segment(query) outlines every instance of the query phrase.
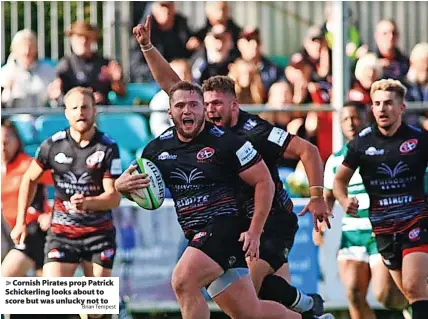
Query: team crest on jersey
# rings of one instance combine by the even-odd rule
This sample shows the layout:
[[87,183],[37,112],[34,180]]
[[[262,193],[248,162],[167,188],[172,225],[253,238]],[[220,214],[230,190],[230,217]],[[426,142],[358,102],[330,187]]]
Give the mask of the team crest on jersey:
[[243,127],[244,129],[250,131],[248,130],[252,130],[255,127],[257,126],[257,121],[256,121],[252,119],[248,119],[245,123]]
[[202,149],[197,153],[197,158],[199,161],[203,161],[208,159],[212,157],[214,155],[215,151],[213,148],[209,147],[206,147]]
[[87,167],[91,169],[94,168],[100,165],[96,165],[101,163],[105,156],[105,152],[103,151],[96,151],[96,152],[89,156],[86,160]]
[[421,229],[419,227],[417,228],[413,229],[409,232],[409,236],[408,234],[410,240],[415,241],[419,239],[419,237]]
[[401,144],[399,149],[401,153],[407,153],[411,152],[416,149],[417,143],[418,145],[418,140],[416,139],[411,139],[406,141]]
[[159,139],[162,140],[169,139],[173,137],[173,131],[171,130],[169,130],[165,132],[159,136]]

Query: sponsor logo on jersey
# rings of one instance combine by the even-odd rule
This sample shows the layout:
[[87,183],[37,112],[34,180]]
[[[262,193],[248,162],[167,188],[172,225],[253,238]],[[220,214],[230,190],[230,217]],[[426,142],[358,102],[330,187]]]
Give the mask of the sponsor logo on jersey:
[[387,175],[392,178],[396,177],[398,175],[403,172],[410,170],[410,169],[407,164],[406,164],[402,161],[401,161],[393,168],[384,163],[381,164],[377,169],[377,173]]
[[236,154],[238,158],[241,165],[242,166],[246,165],[247,164],[257,155],[257,151],[256,151],[251,143],[247,141],[243,146],[236,151]]
[[177,159],[177,155],[173,155],[168,153],[169,152],[163,152],[158,156],[158,160],[173,160]]
[[380,155],[384,155],[384,149],[377,149],[374,147],[369,147],[365,152],[366,155],[371,156]]
[[51,138],[53,142],[67,138],[66,137],[66,131],[60,131],[56,133],[51,137],[53,138]]
[[204,179],[203,172],[198,170],[197,168],[194,169],[188,174],[179,168],[176,168],[171,174],[171,179],[178,179],[182,180],[187,183],[185,184],[190,184],[194,181],[200,179]]
[[418,145],[418,140],[416,139],[411,139],[406,141],[401,144],[399,149],[401,153],[408,153],[416,149],[417,143]]
[[244,129],[249,131],[253,129],[253,128],[257,126],[257,121],[252,119],[248,119],[245,123],[243,127]]
[[122,172],[122,167],[120,158],[115,158],[117,159],[113,159],[111,163],[110,174],[113,175],[120,175]]
[[101,163],[105,156],[105,152],[103,151],[96,151],[88,157],[87,157],[86,161],[87,167],[91,169],[94,168],[100,165],[96,165]]
[[209,133],[217,137],[218,137],[222,136],[225,132],[216,126],[215,126],[209,130]]
[[206,205],[209,201],[209,195],[201,195],[197,196],[193,196],[184,198],[176,201],[176,207],[180,209],[184,207],[188,209],[188,208],[192,208],[199,207]]
[[271,142],[276,144],[280,146],[283,146],[286,139],[289,133],[280,128],[274,127],[270,133],[268,137],[268,140]]
[[210,158],[215,154],[215,150],[213,148],[209,147],[206,147],[202,149],[197,153],[197,156],[196,156],[199,161],[202,161]]
[[48,258],[53,259],[60,259],[64,257],[65,255],[65,253],[60,251],[57,249],[51,249],[48,253]]
[[61,152],[61,153],[56,154],[54,157],[54,161],[60,164],[71,164],[73,162],[73,158],[71,157],[69,157],[65,154]]
[[419,227],[417,228],[412,229],[409,233],[409,235],[408,235],[410,240],[415,241],[419,239],[419,237],[421,229]]
[[391,197],[379,200],[379,205],[383,207],[385,206],[394,205],[411,203],[413,199],[413,196],[406,196],[408,195],[404,196]]
[[173,137],[173,131],[171,130],[169,130],[165,132],[159,136],[159,139],[162,140],[169,139]]
[[109,249],[107,249],[101,252],[100,259],[104,261],[106,260],[110,260],[115,254],[115,249],[111,248]]

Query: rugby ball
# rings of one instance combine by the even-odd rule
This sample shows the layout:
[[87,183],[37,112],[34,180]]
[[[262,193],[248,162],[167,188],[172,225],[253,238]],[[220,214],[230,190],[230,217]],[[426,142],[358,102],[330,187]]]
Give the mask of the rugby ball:
[[138,158],[131,163],[131,165],[137,165],[137,168],[131,174],[135,175],[138,174],[148,174],[148,178],[150,179],[150,184],[148,188],[144,188],[136,191],[132,191],[130,195],[134,202],[138,204],[141,207],[147,210],[154,210],[160,207],[164,201],[165,193],[165,185],[160,171],[154,163],[147,159],[142,158]]

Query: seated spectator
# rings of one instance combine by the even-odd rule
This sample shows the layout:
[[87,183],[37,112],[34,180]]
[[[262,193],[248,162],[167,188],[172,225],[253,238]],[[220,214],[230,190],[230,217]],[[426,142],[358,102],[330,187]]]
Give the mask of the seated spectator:
[[242,32],[238,41],[238,48],[241,55],[244,60],[252,63],[257,66],[260,72],[265,91],[268,92],[270,87],[273,83],[281,80],[286,80],[282,69],[277,66],[266,58],[262,53],[262,48],[259,29],[255,28],[244,28],[243,32]]
[[297,105],[311,103],[312,99],[308,89],[308,85],[311,81],[312,70],[313,70],[312,66],[304,60],[302,55],[298,54],[291,57],[291,62],[285,69],[285,75],[287,80],[291,85],[293,89],[293,103]]
[[235,81],[235,89],[237,96],[237,98],[240,104],[263,104],[265,97],[265,92],[261,77],[260,72],[256,65],[250,62],[246,61],[242,59],[238,59],[230,65],[230,70],[228,76]]
[[229,64],[236,60],[237,56],[231,53],[233,43],[231,34],[227,31],[223,25],[215,25],[212,29],[206,36],[204,40],[205,46],[198,51],[193,57],[192,70],[193,79],[200,84],[211,76],[218,75],[227,75],[229,71]]
[[89,87],[93,89],[94,93],[94,97],[97,104],[108,104],[107,93],[112,90],[120,96],[125,95],[125,86],[122,80],[123,74],[122,69],[117,61],[111,61],[98,54],[94,48],[99,35],[97,28],[83,21],[76,21],[72,25],[70,30],[66,33],[70,38],[72,50],[72,54],[61,59],[57,67],[57,79],[49,86],[49,94],[52,99],[57,99],[65,95],[71,89],[76,86]]
[[220,25],[224,26],[227,31],[231,34],[233,41],[233,47],[232,49],[236,55],[237,53],[237,43],[241,30],[241,29],[232,19],[229,14],[229,5],[227,1],[208,1],[206,5],[206,14],[207,20],[205,26],[203,27],[192,36],[187,43],[187,48],[190,50],[199,50],[208,32],[216,25]]
[[391,20],[381,20],[376,27],[374,36],[377,47],[376,50],[377,57],[378,57],[383,68],[383,78],[390,78],[399,80],[407,74],[409,67],[409,59],[398,49],[397,45],[399,37],[399,33],[395,21]]
[[[363,44],[360,35],[360,33],[352,21],[352,12],[350,8],[348,12],[349,23],[348,42],[346,46],[346,53],[352,62],[353,61],[359,58],[368,52],[368,46]],[[338,27],[340,22],[335,18],[339,17],[333,13],[333,9],[332,2],[326,2],[325,5],[324,13],[327,20],[324,24],[321,29],[327,41],[329,49],[332,49],[333,45],[334,30]]]
[[[169,97],[167,93],[162,90],[155,95],[152,99],[149,104],[150,109],[153,111],[150,116],[150,126],[152,134],[156,137],[165,131],[169,127],[174,125],[172,121],[168,116],[167,112],[153,112],[162,110],[166,111],[169,107]],[[183,59],[179,59],[177,60],[173,60],[170,64],[171,68],[177,73],[181,80],[192,81],[192,77],[189,63]]]
[[292,55],[291,60],[294,61],[302,61],[312,67],[312,72],[311,79],[316,82],[325,81],[331,83],[332,65],[332,53],[328,46],[327,42],[320,27],[316,26],[311,26],[308,30],[303,42],[303,48],[297,53]]
[[[157,1],[152,4],[151,11],[152,16],[151,23],[151,35],[152,43],[159,51],[168,62],[170,62],[175,59],[190,58],[191,52],[186,48],[186,44],[192,34],[188,26],[186,18],[176,12],[176,4],[172,1]],[[142,53],[139,45],[135,40],[133,36],[131,41],[130,70],[130,82],[144,82],[153,81],[153,78]],[[143,16],[139,23],[144,24],[147,17]]]
[[[277,110],[282,110],[287,107],[287,105],[293,104],[293,93],[291,85],[287,82],[283,81],[273,83],[269,90],[267,103],[265,108]],[[279,126],[285,128],[292,119],[292,113],[288,112],[264,112],[259,114],[261,118],[266,120],[275,126]]]
[[[408,90],[407,91],[406,100],[410,102],[428,102],[428,42],[416,44],[411,53],[410,58],[410,68],[403,82],[406,86]],[[422,113],[409,112],[406,117],[406,123],[422,127],[426,130],[428,130],[428,112],[426,111]]]
[[11,43],[11,52],[6,63],[1,69],[1,73],[0,86],[2,87],[1,102],[6,107],[34,107],[47,106],[48,100],[47,87],[55,78],[55,69],[49,64],[38,60],[37,55],[37,38],[35,33],[27,28],[16,33]]
[[370,106],[372,102],[370,96],[370,89],[373,83],[378,80],[382,78],[383,74],[382,66],[379,60],[374,53],[369,53],[358,59],[355,70],[355,79],[352,84],[350,90],[348,94],[348,99],[351,101],[359,102]]

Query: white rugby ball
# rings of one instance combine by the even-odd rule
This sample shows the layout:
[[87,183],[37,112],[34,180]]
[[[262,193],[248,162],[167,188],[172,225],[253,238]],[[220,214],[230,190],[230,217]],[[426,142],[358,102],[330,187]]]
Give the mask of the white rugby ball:
[[164,201],[165,193],[165,185],[160,171],[154,163],[147,159],[142,158],[138,158],[130,164],[133,165],[137,165],[137,169],[132,172],[133,175],[140,174],[148,174],[148,178],[150,179],[150,184],[148,188],[144,188],[137,191],[130,192],[130,195],[134,201],[141,207],[148,210],[154,210],[160,207]]

